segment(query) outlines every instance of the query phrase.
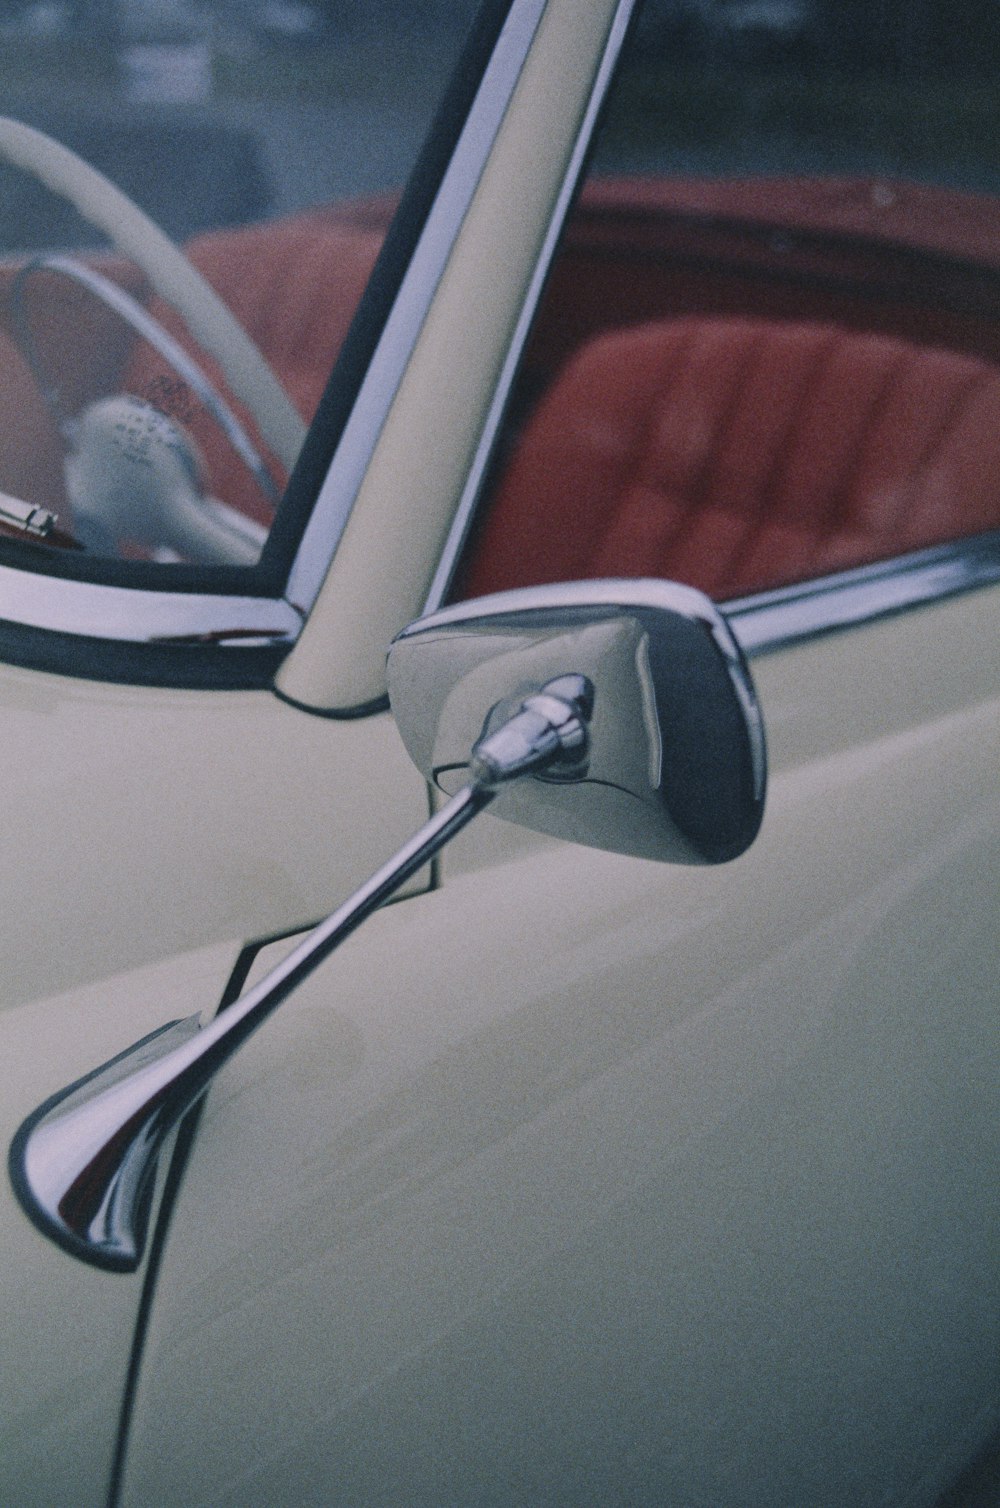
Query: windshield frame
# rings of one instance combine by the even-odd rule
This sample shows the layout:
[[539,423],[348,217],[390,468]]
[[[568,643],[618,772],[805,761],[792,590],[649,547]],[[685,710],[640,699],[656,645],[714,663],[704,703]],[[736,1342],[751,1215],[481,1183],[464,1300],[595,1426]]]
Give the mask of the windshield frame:
[[91,677],[160,684],[269,685],[279,663],[295,642],[322,583],[348,518],[373,444],[496,135],[527,58],[547,0],[483,0],[336,362],[258,564],[250,567],[173,565],[111,560],[40,548],[27,540],[0,538],[0,650],[6,660]]

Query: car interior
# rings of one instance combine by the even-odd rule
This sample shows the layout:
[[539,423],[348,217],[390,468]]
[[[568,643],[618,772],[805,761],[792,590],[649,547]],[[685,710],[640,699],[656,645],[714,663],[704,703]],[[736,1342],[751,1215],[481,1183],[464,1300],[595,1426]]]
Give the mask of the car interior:
[[[994,314],[1000,247],[983,199],[957,191],[860,179],[701,181],[648,177],[590,182],[571,220],[532,334],[493,466],[488,501],[462,562],[454,592],[460,597],[547,581],[616,575],[676,577],[727,599],[997,527],[1000,508],[993,482],[1000,456],[1000,328]],[[41,268],[34,281],[45,290],[25,314],[16,297],[21,259],[0,271],[0,352],[8,375],[0,437],[0,490],[54,511],[70,535],[57,418],[31,367],[45,351],[45,386],[71,414],[110,390],[134,394],[180,421],[195,439],[206,492],[266,526],[274,509],[241,458],[160,355],[84,288]],[[384,195],[196,236],[184,250],[248,331],[305,420],[313,413],[378,253],[395,201]],[[139,300],[181,343],[196,351],[180,320],[127,261],[109,252],[85,258]],[[283,472],[237,399],[228,399],[280,480]],[[212,381],[227,386],[211,359],[198,355]],[[56,329],[78,331],[77,343],[51,337]]]

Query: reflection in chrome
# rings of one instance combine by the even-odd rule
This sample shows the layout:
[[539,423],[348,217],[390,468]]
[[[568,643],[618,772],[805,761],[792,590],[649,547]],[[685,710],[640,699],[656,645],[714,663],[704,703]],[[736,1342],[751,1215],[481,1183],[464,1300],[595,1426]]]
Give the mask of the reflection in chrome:
[[96,271],[67,256],[48,255],[33,259],[18,273],[11,290],[12,313],[17,334],[32,372],[67,443],[73,442],[74,421],[61,413],[57,393],[46,379],[40,363],[24,305],[24,288],[31,277],[43,271],[55,272],[81,285],[116,313],[167,362],[191,389],[218,424],[273,506],[280,502],[280,491],[258,451],[237,417],[199,367],[177,340],[126,291]]
[[589,688],[570,676],[525,700],[506,724],[479,742],[472,751],[473,777],[400,851],[248,993],[201,1030],[196,1016],[171,1022],[42,1105],[20,1128],[10,1148],[11,1181],[26,1213],[44,1234],[81,1260],[112,1270],[133,1271],[142,1258],[147,1230],[153,1168],[165,1137],[208,1087],[215,1074],[297,986],[378,907],[488,805],[504,782],[565,762],[578,769],[586,750]]
[[763,816],[767,779],[766,743],[760,707],[744,658],[722,614],[705,595],[689,587],[656,579],[627,579],[559,584],[508,591],[450,607],[416,621],[395,639],[388,658],[390,705],[405,747],[420,771],[448,795],[468,776],[468,749],[483,732],[483,706],[493,708],[484,731],[509,714],[511,697],[523,695],[523,687],[549,683],[573,665],[596,689],[586,768],[563,794],[551,785],[552,777],[517,784],[499,797],[493,815],[557,837],[637,857],[672,863],[724,863],[739,857],[756,837]]
[[757,656],[812,639],[816,636],[881,618],[1000,581],[1000,530],[949,544],[726,603],[723,608],[736,637],[747,656]]

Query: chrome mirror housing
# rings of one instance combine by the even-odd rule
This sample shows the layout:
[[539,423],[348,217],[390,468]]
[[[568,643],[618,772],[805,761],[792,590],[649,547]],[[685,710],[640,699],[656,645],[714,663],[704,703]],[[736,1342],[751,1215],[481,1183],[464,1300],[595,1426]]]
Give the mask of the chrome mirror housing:
[[753,842],[762,821],[766,787],[766,751],[762,717],[745,659],[723,615],[703,593],[675,583],[646,579],[561,584],[498,594],[435,611],[405,629],[392,644],[387,665],[391,707],[406,748],[422,773],[450,796],[470,778],[471,748],[554,679],[573,674],[590,682],[593,700],[585,767],[542,771],[504,787],[491,803],[494,814],[544,833],[636,857],[686,863],[718,863],[736,858]]

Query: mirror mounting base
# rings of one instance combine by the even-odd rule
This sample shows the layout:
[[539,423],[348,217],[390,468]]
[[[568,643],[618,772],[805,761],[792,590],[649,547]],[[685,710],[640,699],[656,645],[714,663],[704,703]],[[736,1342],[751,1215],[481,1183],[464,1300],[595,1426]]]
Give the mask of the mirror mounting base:
[[289,994],[358,926],[489,804],[502,786],[532,773],[561,768],[568,779],[585,758],[593,689],[585,677],[564,677],[523,700],[517,711],[476,743],[469,758],[470,780],[374,876],[302,941],[256,986],[202,1029],[197,1016],[171,1022],[46,1101],[19,1128],[8,1154],[11,1182],[22,1207],[40,1231],[78,1259],[107,1270],[130,1272],[138,1267],[146,1245],[154,1167],[167,1135],[207,1090],[216,1073]]

